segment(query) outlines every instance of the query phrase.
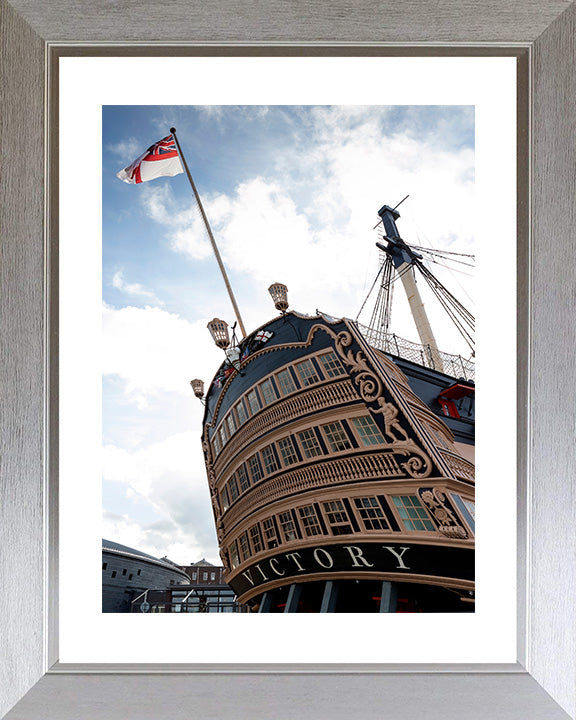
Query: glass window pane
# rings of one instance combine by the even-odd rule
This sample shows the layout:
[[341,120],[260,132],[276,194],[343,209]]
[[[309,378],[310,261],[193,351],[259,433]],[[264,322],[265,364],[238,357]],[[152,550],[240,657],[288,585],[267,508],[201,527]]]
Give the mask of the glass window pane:
[[273,450],[271,446],[268,446],[262,449],[261,454],[263,459],[265,471],[267,474],[277,471],[278,467],[275,456]]
[[310,458],[319,456],[323,454],[318,439],[314,430],[310,429],[299,433],[299,438],[302,444],[305,457],[309,459]]
[[333,351],[322,355],[319,357],[323,370],[327,377],[331,378],[346,374],[340,362]]
[[235,407],[237,419],[239,424],[241,425],[245,423],[247,419],[247,415],[242,400],[240,400]]
[[418,497],[414,495],[408,496],[394,496],[392,499],[407,530],[422,531],[435,531],[435,527],[428,515],[426,510],[422,505]]
[[255,389],[253,389],[246,395],[251,414],[257,413],[260,409],[260,402]]
[[303,386],[305,387],[321,381],[311,360],[305,360],[295,366]]
[[278,440],[278,447],[280,451],[280,454],[285,465],[291,465],[297,462],[298,460],[292,441],[290,437]]
[[257,455],[253,455],[249,460],[248,463],[250,471],[252,478],[252,482],[255,483],[259,481],[262,477],[262,470]]
[[315,508],[312,506],[305,506],[298,510],[306,536],[314,536],[323,534],[317,517]]
[[265,406],[273,402],[277,399],[277,395],[271,379],[268,379],[259,385],[261,392],[262,396]]
[[327,438],[332,451],[336,452],[345,450],[351,448],[352,446],[344,429],[340,422],[339,421],[322,426]]
[[382,444],[384,443],[384,439],[377,425],[371,416],[364,416],[357,418],[353,418],[352,422],[359,435],[360,439],[364,446],[370,446]]
[[287,395],[293,392],[297,389],[292,376],[291,371],[287,368],[276,375],[279,384],[280,390],[283,395]]

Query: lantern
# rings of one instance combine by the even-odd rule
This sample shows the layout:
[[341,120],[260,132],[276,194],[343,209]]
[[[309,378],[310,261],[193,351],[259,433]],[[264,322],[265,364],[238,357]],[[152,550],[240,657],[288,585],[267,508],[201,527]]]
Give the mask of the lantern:
[[217,347],[225,350],[230,344],[228,329],[228,326],[226,322],[215,317],[207,326]]
[[195,379],[190,382],[190,384],[195,395],[198,399],[202,399],[204,396],[204,382],[199,379]]
[[279,311],[283,313],[288,309],[287,288],[284,284],[280,283],[275,283],[270,286],[268,290],[275,304],[275,308]]

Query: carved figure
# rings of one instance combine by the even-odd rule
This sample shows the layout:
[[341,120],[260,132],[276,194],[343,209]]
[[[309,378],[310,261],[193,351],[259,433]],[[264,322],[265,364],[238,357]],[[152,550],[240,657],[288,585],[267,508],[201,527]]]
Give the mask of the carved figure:
[[[405,431],[401,426],[397,418],[398,412],[397,408],[390,402],[387,402],[383,397],[379,397],[378,402],[380,409],[372,411],[375,413],[381,413],[383,416],[385,428],[384,429],[385,434],[394,442],[403,441],[409,441],[409,437]],[[400,433],[403,437],[398,437],[395,432]]]

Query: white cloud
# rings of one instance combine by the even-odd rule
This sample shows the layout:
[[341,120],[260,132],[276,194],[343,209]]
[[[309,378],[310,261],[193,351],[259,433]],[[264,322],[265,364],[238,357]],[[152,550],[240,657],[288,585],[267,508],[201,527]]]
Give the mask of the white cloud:
[[139,143],[133,136],[124,140],[114,144],[107,144],[106,149],[107,151],[116,155],[128,165],[143,153],[147,147],[143,147],[141,142]]
[[152,291],[148,290],[138,283],[127,283],[122,270],[118,270],[114,275],[111,282],[111,285],[127,295],[144,298],[159,305],[165,304]]
[[[408,243],[473,253],[474,179],[474,152],[468,148],[452,149],[440,138],[398,132],[393,136],[384,136],[381,128],[382,108],[314,108],[314,125],[305,137],[297,124],[293,132],[301,134],[301,146],[279,147],[272,167],[239,183],[231,194],[207,194],[202,200],[227,267],[236,278],[239,303],[248,333],[275,314],[265,288],[276,280],[288,284],[291,307],[311,314],[317,308],[337,316],[355,317],[378,271],[377,233],[372,230],[382,204],[396,205],[407,193],[411,197],[400,208],[399,230]],[[162,435],[159,427],[131,444],[122,442],[119,432],[105,449],[105,479],[125,486],[133,506],[148,504],[162,520],[148,524],[106,512],[105,525],[109,538],[183,563],[202,556],[216,563],[214,529],[198,432]],[[104,373],[122,378],[126,399],[160,418],[176,411],[174,398],[189,397],[198,430],[200,407],[191,394],[189,383],[193,376],[211,380],[224,355],[214,347],[206,328],[208,317],[191,322],[157,307],[115,309],[103,306]],[[172,250],[196,261],[211,257],[212,251],[195,204],[175,203],[169,184],[141,188],[145,213],[161,227]],[[441,349],[465,353],[437,306],[424,298]],[[400,286],[395,293],[399,335],[417,340]],[[232,314],[223,289],[210,300],[213,311],[231,321]],[[117,277],[118,288],[145,298],[146,288]],[[455,285],[441,268],[432,267],[445,283]],[[459,279],[467,291],[471,278]]]
[[221,561],[214,549],[215,541],[209,545],[199,542],[188,536],[175,524],[169,521],[147,524],[142,524],[127,515],[118,514],[104,510],[102,518],[102,537],[129,546],[158,558],[166,557],[180,565],[191,564],[203,558],[216,565],[220,565]]
[[[127,495],[135,506],[140,501],[152,507],[160,519],[151,523],[139,522],[137,507],[133,511],[130,521],[124,516],[104,515],[105,526],[104,537],[159,555],[167,554],[177,562],[185,562],[214,554],[215,532],[199,436],[195,433],[179,433],[146,447],[131,451],[111,445],[103,447],[103,480],[125,485]],[[219,558],[213,557],[211,561],[217,562]]]
[[207,233],[199,210],[195,202],[183,208],[181,203],[175,202],[170,188],[168,184],[157,186],[146,186],[142,194],[142,201],[145,211],[152,220],[163,226],[174,251],[184,253],[197,261],[209,257],[212,251]]
[[[318,307],[334,315],[355,317],[378,270],[378,254],[375,248],[377,211],[383,204],[395,205],[407,194],[411,198],[401,206],[400,233],[409,243],[467,251],[473,247],[472,220],[474,213],[474,153],[470,148],[448,149],[444,138],[435,138],[432,131],[421,137],[403,132],[385,135],[382,130],[383,107],[314,107],[312,113],[313,125],[300,144],[279,149],[269,172],[243,180],[230,195],[218,194],[202,198],[227,269],[243,275],[256,292],[277,280],[289,285],[291,306],[308,313]],[[196,260],[212,255],[198,214],[193,208],[176,212],[169,188],[151,191],[145,201],[150,216],[163,225],[173,249]],[[402,333],[415,339],[412,322],[400,305],[396,313]],[[251,298],[243,299],[242,313],[249,318],[251,314]],[[436,265],[433,270],[454,288],[454,281]],[[447,330],[448,352],[457,337]],[[256,324],[266,321],[261,309]],[[437,315],[441,324],[445,324],[445,316]]]
[[189,383],[193,376],[211,379],[223,358],[212,342],[206,327],[208,319],[200,319],[194,323],[188,322],[177,315],[158,308],[148,306],[144,308],[128,307],[117,309],[103,304],[103,375],[118,375],[126,382],[125,391],[127,398],[144,408],[152,397],[158,397],[165,393],[191,396]]

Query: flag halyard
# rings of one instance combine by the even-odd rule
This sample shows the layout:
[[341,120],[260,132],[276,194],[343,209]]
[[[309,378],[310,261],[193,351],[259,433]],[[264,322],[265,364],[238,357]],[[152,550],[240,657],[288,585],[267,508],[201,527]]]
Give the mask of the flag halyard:
[[119,179],[129,184],[137,184],[166,176],[171,177],[184,172],[178,153],[174,136],[171,134],[152,145],[140,156],[128,166],[116,174]]

